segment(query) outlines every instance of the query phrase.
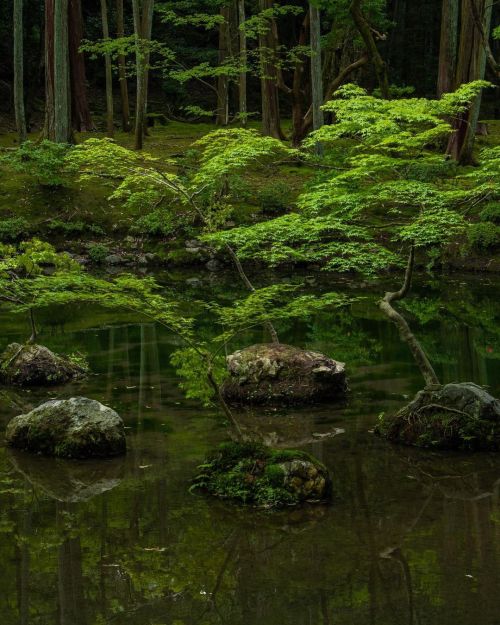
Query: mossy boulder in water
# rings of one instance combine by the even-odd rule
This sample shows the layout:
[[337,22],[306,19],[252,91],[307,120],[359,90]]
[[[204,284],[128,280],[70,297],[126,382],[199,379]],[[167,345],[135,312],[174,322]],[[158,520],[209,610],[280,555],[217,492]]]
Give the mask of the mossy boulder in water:
[[83,377],[88,371],[84,363],[71,358],[65,357],[54,353],[44,346],[33,344],[21,345],[17,343],[11,343],[0,357],[0,383],[21,386],[47,386],[61,384]]
[[477,450],[500,450],[500,401],[491,396],[486,390],[472,383],[452,383],[441,387],[425,389],[418,393],[412,402],[399,411],[395,416],[382,418],[376,429],[377,433],[389,440],[415,446],[442,449]]
[[214,496],[263,507],[271,507],[298,504],[305,501],[317,503],[327,501],[331,492],[331,482],[326,468],[315,458],[304,452],[296,450],[273,450],[254,443],[223,443],[216,451],[209,455],[206,461],[200,468],[202,472],[194,479],[194,487],[205,491]]
[[8,445],[20,449],[45,455],[67,458],[83,458],[115,456],[126,452],[124,424],[120,416],[113,410],[97,401],[81,397],[64,400],[53,400],[45,403],[28,413],[16,417],[8,424],[6,432],[6,441]]
[[227,358],[229,377],[222,386],[222,392],[227,401],[232,403],[251,404],[261,404],[270,403],[289,404],[310,403],[324,401],[334,401],[344,397],[347,389],[345,365],[335,361],[323,354],[287,345],[286,344],[257,344],[236,352]]

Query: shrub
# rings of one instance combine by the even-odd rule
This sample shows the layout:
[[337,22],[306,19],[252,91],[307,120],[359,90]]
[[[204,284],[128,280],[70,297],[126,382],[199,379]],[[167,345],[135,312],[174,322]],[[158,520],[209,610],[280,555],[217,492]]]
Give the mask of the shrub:
[[18,218],[3,219],[0,223],[0,241],[5,242],[11,242],[16,241],[27,236],[29,231],[29,225],[25,218],[18,217]]
[[486,222],[492,222],[496,224],[500,224],[500,202],[489,202],[483,209],[480,213],[480,217],[481,221]]
[[481,222],[473,224],[469,227],[467,235],[469,248],[475,249],[480,252],[485,252],[500,246],[500,226],[490,222]]
[[81,221],[63,221],[58,219],[54,219],[48,224],[47,228],[53,232],[59,232],[68,235],[82,234],[86,232],[97,235],[104,235],[104,230],[99,225],[93,224],[88,224]]
[[290,202],[290,192],[289,185],[281,181],[276,181],[262,188],[257,195],[257,200],[263,212],[268,213],[280,213],[285,211],[289,208]]
[[44,139],[41,143],[36,143],[29,141],[24,142],[18,149],[1,158],[0,161],[13,168],[15,171],[35,177],[40,186],[57,188],[64,184],[64,170],[66,157],[68,153],[72,148],[68,145],[55,143]]
[[100,243],[90,244],[88,247],[88,254],[91,262],[97,265],[100,265],[104,263],[105,259],[109,254],[110,252],[109,248],[105,245]]

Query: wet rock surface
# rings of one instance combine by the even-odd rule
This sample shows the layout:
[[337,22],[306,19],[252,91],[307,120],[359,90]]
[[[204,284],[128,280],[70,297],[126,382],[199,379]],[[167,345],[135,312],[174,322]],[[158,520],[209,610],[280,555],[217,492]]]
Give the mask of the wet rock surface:
[[319,503],[329,499],[331,492],[331,482],[327,469],[318,460],[306,453],[298,450],[273,450],[254,443],[224,443],[206,458],[206,462],[199,468],[203,471],[194,479],[194,486],[213,496],[262,507],[278,507],[299,504],[303,502]]
[[31,344],[21,345],[17,343],[11,343],[0,357],[0,383],[21,386],[48,386],[62,384],[85,376],[87,369],[79,363],[73,361],[69,358],[55,353],[41,345]]
[[115,411],[97,401],[81,397],[64,400],[53,400],[45,403],[28,413],[14,417],[7,426],[5,438],[8,445],[23,450],[50,456],[65,458],[81,458],[110,457],[125,453],[126,445],[124,426],[122,419]]
[[339,400],[344,398],[347,391],[345,365],[334,360],[320,353],[302,349],[288,345],[271,343],[254,345],[234,353],[227,358],[227,364],[230,377],[223,383],[222,392],[227,401],[238,404],[263,404],[267,403],[292,404]]
[[481,450],[500,450],[500,401],[492,396],[483,388],[467,381],[466,383],[453,383],[440,387],[421,390],[411,402],[392,417],[383,417],[376,429],[377,433],[392,441],[415,446],[442,449]]

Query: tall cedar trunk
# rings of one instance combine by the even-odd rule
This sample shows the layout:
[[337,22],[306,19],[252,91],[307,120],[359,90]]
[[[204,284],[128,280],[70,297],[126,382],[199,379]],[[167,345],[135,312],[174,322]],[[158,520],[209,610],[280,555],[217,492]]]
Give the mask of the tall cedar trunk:
[[321,30],[320,11],[318,7],[310,2],[310,21],[311,43],[311,80],[312,102],[313,124],[314,131],[318,129],[323,125],[324,121],[323,112],[321,108],[323,101],[322,59],[321,52]]
[[71,122],[70,90],[69,69],[68,24],[68,0],[54,0],[54,69],[53,73],[54,79],[54,141],[58,143],[68,143],[72,141]]
[[[105,77],[106,99],[106,119],[107,137],[113,137],[114,133],[114,122],[113,99],[112,69],[111,58],[110,54],[105,54]],[[106,0],[101,0],[101,13],[103,37],[105,40],[109,39],[108,10]]]
[[[118,65],[120,88],[122,125],[123,132],[128,132],[130,129],[130,109],[128,91],[128,86],[126,74],[126,64],[124,55],[120,55],[118,58]],[[116,0],[116,10],[117,14],[116,18],[117,22],[117,37],[122,39],[125,35],[124,18],[124,11],[123,0]]]
[[23,0],[14,0],[13,11],[14,47],[13,55],[14,57],[14,101],[16,125],[18,136],[21,143],[25,141],[27,137],[26,122],[24,103],[24,61],[23,57],[24,53],[23,48]]
[[[483,79],[485,75],[487,53],[483,32],[489,35],[491,25],[492,5],[489,0],[462,0],[461,28],[455,82],[455,89],[462,84],[477,80]],[[453,125],[455,131],[450,138],[447,153],[461,164],[470,164],[473,160],[473,149],[481,103],[481,96],[479,96],[467,112],[458,116]],[[479,19],[475,19],[474,12]]]
[[239,61],[243,69],[240,73],[239,78],[239,113],[242,126],[246,127],[248,122],[247,115],[247,76],[246,67],[248,58],[247,49],[247,40],[246,33],[243,27],[246,20],[245,5],[245,0],[237,0],[238,4],[239,45],[240,53],[240,57]]
[[458,39],[459,11],[459,0],[442,0],[442,8],[441,29],[439,57],[437,93],[439,98],[445,93],[453,91],[454,87],[457,57]]
[[[277,83],[277,71],[275,61],[276,48],[277,44],[275,33],[275,29],[272,22],[267,32],[259,34],[261,85],[262,115],[262,131],[264,135],[273,137],[284,140],[284,136],[281,127],[278,86]],[[259,9],[262,11],[272,8],[273,0],[259,0]]]
[[87,94],[87,86],[84,55],[79,49],[83,39],[83,21],[81,0],[69,0],[68,8],[69,52],[71,91],[71,101],[72,123],[73,129],[77,131],[89,131],[95,129],[92,119],[88,103]]
[[[303,126],[305,103],[305,97],[306,87],[304,84],[304,78],[306,74],[306,65],[303,59],[298,59],[295,65],[291,92],[292,108],[292,143],[295,147],[299,145],[304,137],[303,130]],[[307,44],[310,21],[310,13],[307,12],[302,22],[298,39],[298,47],[305,47]]]
[[363,13],[362,8],[362,0],[352,0],[350,7],[350,11],[356,26],[365,44],[370,59],[374,66],[382,97],[386,99],[390,99],[390,93],[387,66],[378,49],[372,28]]
[[46,139],[55,140],[55,112],[54,89],[54,4],[55,0],[46,0],[45,3],[45,118],[43,135]]
[[137,82],[135,132],[135,149],[140,151],[143,147],[143,139],[146,127],[147,94],[148,94],[148,72],[149,56],[148,47],[151,37],[154,0],[143,0],[142,5],[136,0],[132,0],[134,20],[134,27],[136,39],[136,66]]
[[[221,22],[219,26],[218,61],[219,67],[223,65],[230,55],[230,7],[224,4],[220,9]],[[223,126],[228,125],[229,119],[229,77],[226,75],[219,75],[217,81],[217,101],[216,124]]]

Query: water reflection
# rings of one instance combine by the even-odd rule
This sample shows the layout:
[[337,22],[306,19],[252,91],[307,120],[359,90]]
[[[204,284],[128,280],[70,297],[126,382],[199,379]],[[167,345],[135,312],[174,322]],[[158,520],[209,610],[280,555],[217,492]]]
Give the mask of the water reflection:
[[[282,326],[280,333],[288,342],[323,351],[350,363],[350,400],[348,406],[240,414],[245,432],[275,446],[300,446],[321,458],[332,474],[336,493],[332,505],[269,513],[237,507],[189,493],[189,481],[207,450],[228,436],[218,414],[183,399],[168,357],[179,346],[171,335],[139,320],[92,311],[59,311],[40,320],[44,339],[54,350],[87,352],[95,375],[85,381],[63,389],[0,395],[0,424],[21,410],[54,396],[86,395],[116,408],[126,421],[129,449],[126,457],[103,463],[67,463],[15,453],[0,446],[0,616],[2,625],[94,625],[106,623],[125,625],[418,625],[498,625],[500,572],[500,457],[488,454],[438,454],[391,446],[369,434],[379,413],[396,409],[421,386],[418,373],[392,327],[380,318],[369,300],[334,318],[321,314],[311,320]],[[414,326],[445,380],[469,379],[500,392],[498,311],[491,303],[492,285],[473,280],[455,296],[452,280],[444,296],[431,290],[411,301]],[[189,295],[182,281],[181,296],[229,298],[228,285],[199,285]],[[0,318],[5,343],[24,333],[15,320]],[[260,337],[242,336],[241,344]],[[445,318],[443,306],[454,315]],[[205,336],[212,331],[206,321]]]

